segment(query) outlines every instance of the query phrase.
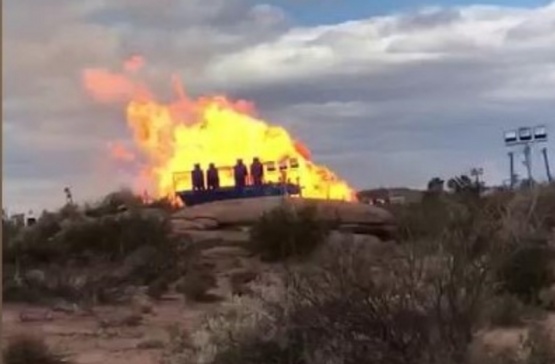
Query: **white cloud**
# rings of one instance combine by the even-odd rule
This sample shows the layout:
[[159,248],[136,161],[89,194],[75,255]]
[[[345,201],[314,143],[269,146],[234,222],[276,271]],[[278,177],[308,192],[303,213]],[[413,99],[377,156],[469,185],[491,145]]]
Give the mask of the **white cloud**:
[[[552,116],[555,111],[555,4],[529,9],[492,6],[439,7],[324,26],[305,27],[292,25],[287,15],[277,7],[240,0],[166,0],[153,2],[144,0],[47,0],[43,1],[19,0],[5,4],[3,83],[4,88],[6,145],[4,199],[9,206],[52,205],[53,198],[68,182],[75,186],[75,196],[93,196],[129,178],[127,172],[120,173],[102,165],[107,142],[127,136],[122,109],[98,105],[84,95],[78,74],[86,67],[117,68],[130,54],[142,54],[149,63],[144,76],[157,92],[169,92],[171,72],[178,71],[193,94],[222,91],[254,101],[265,118],[286,126],[313,150],[315,158],[328,164],[360,188],[370,185],[423,185],[431,175],[458,173],[476,163],[488,168],[490,181],[503,180],[505,153],[498,139],[504,128],[538,120],[555,127]],[[29,192],[34,185],[40,193]]]
[[438,63],[458,59],[498,63],[501,68],[504,59],[543,65],[552,63],[555,50],[555,4],[533,10],[475,6],[455,9],[427,9],[418,14],[381,17],[329,26],[291,29],[276,40],[258,44],[223,57],[209,66],[207,76],[216,82],[227,85],[248,83],[248,86],[296,82],[298,78],[329,77],[347,74],[367,75],[373,72],[401,69],[409,64],[422,64],[428,62],[431,68]]

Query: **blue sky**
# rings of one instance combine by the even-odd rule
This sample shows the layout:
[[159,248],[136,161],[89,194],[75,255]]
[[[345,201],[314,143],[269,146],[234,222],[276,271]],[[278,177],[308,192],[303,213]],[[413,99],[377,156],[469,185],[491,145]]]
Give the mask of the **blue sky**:
[[399,12],[407,12],[417,10],[418,8],[432,6],[465,6],[478,4],[483,5],[489,5],[523,7],[524,8],[549,4],[550,0],[486,0],[479,2],[472,0],[449,0],[439,1],[417,0],[376,1],[366,0],[280,0],[274,0],[270,2],[287,10],[297,22],[307,25],[330,24],[345,21],[365,18],[378,15],[384,15]]
[[[285,127],[312,150],[315,162],[325,164],[357,188],[388,186],[424,187],[431,177],[466,173],[474,166],[483,166],[488,183],[502,183],[508,175],[507,151],[502,144],[503,130],[526,124],[546,124],[553,134],[555,124],[555,1],[490,1],[487,12],[473,1],[405,1],[273,0],[272,4],[251,0],[40,0],[21,0],[4,3],[5,18],[3,39],[4,141],[4,173],[3,196],[5,206],[17,211],[58,207],[64,200],[63,187],[70,186],[77,201],[90,201],[121,186],[129,185],[139,172],[128,166],[124,168],[109,161],[107,145],[116,138],[132,146],[132,134],[126,124],[124,104],[100,104],[84,92],[81,77],[83,69],[98,68],[116,72],[130,54],[141,54],[148,64],[138,77],[159,94],[169,95],[171,74],[178,72],[190,94],[221,93],[252,101],[265,121]],[[534,159],[537,178],[545,178],[539,154]],[[549,141],[550,157],[555,162],[553,141]],[[424,12],[421,7],[436,5],[436,10]],[[519,174],[523,172],[522,164],[516,163]]]

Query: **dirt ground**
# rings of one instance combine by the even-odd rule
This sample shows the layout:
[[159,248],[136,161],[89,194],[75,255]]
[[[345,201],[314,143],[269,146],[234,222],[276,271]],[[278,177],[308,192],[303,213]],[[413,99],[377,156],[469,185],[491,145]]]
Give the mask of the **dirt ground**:
[[[14,335],[29,334],[41,336],[52,349],[68,355],[68,359],[77,364],[118,364],[122,363],[151,364],[158,363],[162,353],[162,346],[169,341],[169,331],[172,325],[177,325],[186,330],[192,330],[202,317],[202,313],[209,311],[212,306],[205,304],[186,305],[179,297],[154,303],[152,313],[142,314],[142,322],[120,323],[121,319],[132,315],[131,307],[95,307],[92,314],[88,312],[64,313],[41,307],[10,304],[4,304],[2,314],[2,342],[4,347]],[[22,313],[28,316],[41,318],[36,321],[22,321],[20,317]]]
[[[121,306],[96,306],[91,310],[79,309],[75,312],[69,312],[67,305],[64,310],[18,304],[4,304],[2,314],[2,345],[5,346],[11,338],[20,334],[32,334],[44,338],[47,345],[57,352],[65,353],[74,364],[130,364],[158,364],[165,344],[169,342],[171,327],[176,325],[182,330],[193,332],[205,315],[217,309],[222,302],[206,303],[185,302],[184,295],[175,293],[165,294],[162,300],[148,302],[153,312],[140,314],[141,322],[133,322],[132,316],[138,312],[137,307],[132,304]],[[202,251],[202,260],[213,265],[217,286],[209,292],[224,298],[230,295],[229,275],[236,270],[260,270],[254,259],[245,257],[245,250],[237,247],[215,246]],[[22,314],[32,320],[21,320]],[[117,322],[127,318],[129,322]]]

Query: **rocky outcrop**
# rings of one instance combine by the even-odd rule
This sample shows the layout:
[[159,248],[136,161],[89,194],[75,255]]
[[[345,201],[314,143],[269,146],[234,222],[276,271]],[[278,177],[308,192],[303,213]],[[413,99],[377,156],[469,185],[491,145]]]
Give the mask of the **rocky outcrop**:
[[341,231],[380,236],[390,235],[394,231],[395,227],[393,216],[387,211],[379,207],[358,203],[352,203],[340,201],[275,197],[259,198],[231,200],[209,203],[185,208],[174,214],[171,219],[174,232],[185,234],[192,231],[200,231],[230,229],[241,227],[247,227],[253,224],[265,213],[277,208],[284,206],[295,209],[301,209],[312,205],[316,210],[317,216],[320,220],[334,223]]

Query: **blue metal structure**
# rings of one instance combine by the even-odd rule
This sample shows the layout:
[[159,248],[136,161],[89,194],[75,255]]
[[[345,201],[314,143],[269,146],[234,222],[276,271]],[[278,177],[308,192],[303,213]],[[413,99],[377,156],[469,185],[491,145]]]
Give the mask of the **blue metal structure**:
[[263,197],[276,196],[297,195],[301,195],[301,189],[299,185],[289,183],[281,184],[271,184],[269,183],[256,186],[255,185],[251,185],[240,188],[234,186],[230,187],[222,187],[212,190],[196,190],[176,191],[177,195],[186,206],[192,206],[205,203],[227,200]]

